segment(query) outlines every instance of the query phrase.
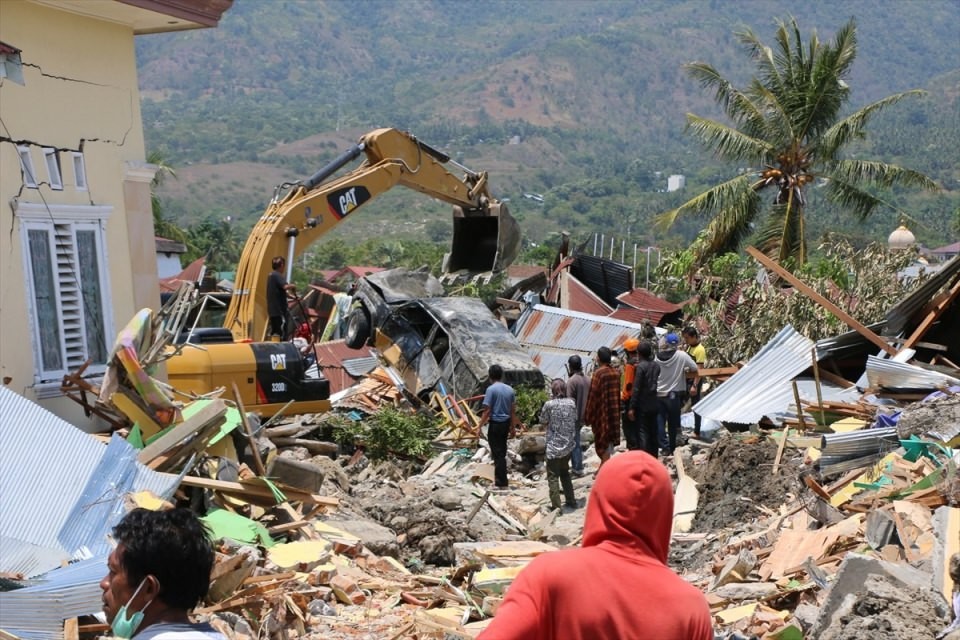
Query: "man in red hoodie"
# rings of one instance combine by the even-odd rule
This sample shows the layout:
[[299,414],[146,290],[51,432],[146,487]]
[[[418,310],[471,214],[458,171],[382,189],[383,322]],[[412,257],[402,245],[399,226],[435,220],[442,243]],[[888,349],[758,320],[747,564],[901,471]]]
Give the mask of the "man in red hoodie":
[[671,482],[666,468],[644,451],[630,451],[612,458],[601,468],[589,498],[584,528],[583,547],[539,555],[516,578],[491,623],[477,640],[714,640],[709,607],[702,593],[679,577],[666,565],[672,526],[673,498]]

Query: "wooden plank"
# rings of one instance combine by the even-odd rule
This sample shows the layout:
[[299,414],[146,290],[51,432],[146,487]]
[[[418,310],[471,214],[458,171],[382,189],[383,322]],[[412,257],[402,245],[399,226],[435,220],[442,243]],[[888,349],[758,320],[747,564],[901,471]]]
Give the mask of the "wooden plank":
[[832,314],[881,349],[891,355],[895,355],[898,351],[874,332],[841,309],[837,305],[818,293],[805,283],[754,247],[748,246],[746,252],[768,269],[776,273],[799,291],[822,306]]
[[259,476],[265,477],[267,473],[263,462],[255,439],[247,417],[245,409],[239,389],[235,381],[232,381],[232,388],[246,436],[250,447],[255,468]]
[[[257,497],[273,497],[273,493],[267,486],[202,478],[190,475],[182,477],[181,484],[185,485],[211,489],[225,493],[232,494],[247,495]],[[336,498],[315,494],[278,484],[279,488],[289,499],[311,504],[322,504],[328,506],[338,506],[340,501]]]
[[678,480],[674,498],[673,525],[673,531],[688,532],[692,526],[693,520],[697,510],[699,495],[696,482],[686,474],[681,453],[676,451],[674,457]]
[[202,408],[195,414],[178,425],[143,449],[138,456],[138,462],[147,465],[151,460],[192,436],[208,428],[222,423],[227,409],[226,404],[220,399],[208,401],[208,405]]
[[786,443],[789,437],[790,429],[788,426],[781,435],[780,441],[773,465],[772,471],[772,475],[776,476],[778,473],[780,464]]
[[64,640],[79,640],[79,623],[78,618],[74,617],[72,618],[64,619]]
[[949,291],[928,313],[913,332],[902,345],[903,349],[913,348],[925,334],[930,327],[952,303],[960,292],[960,279],[957,279]]
[[854,387],[856,384],[831,371],[824,369],[820,369],[819,373],[823,379],[843,387],[848,388]]

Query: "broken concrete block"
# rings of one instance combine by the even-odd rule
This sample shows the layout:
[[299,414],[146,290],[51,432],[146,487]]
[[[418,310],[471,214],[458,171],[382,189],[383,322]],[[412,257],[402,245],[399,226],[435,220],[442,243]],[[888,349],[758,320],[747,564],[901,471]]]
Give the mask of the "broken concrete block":
[[719,587],[713,591],[714,595],[730,601],[760,600],[775,595],[778,591],[776,584],[772,583],[760,582],[762,583],[730,583]]
[[[848,595],[862,593],[867,579],[873,576],[878,576],[897,586],[924,592],[932,590],[931,575],[904,564],[892,563],[855,553],[848,553],[841,564],[833,584],[821,608],[820,614],[814,627],[812,637],[820,637],[818,632],[828,627]],[[941,605],[945,610],[946,604],[945,600]]]
[[462,508],[462,497],[460,493],[453,489],[443,489],[434,493],[430,499],[432,504],[445,511],[455,511]]
[[865,538],[868,543],[873,549],[878,550],[892,542],[897,534],[896,524],[893,518],[888,512],[880,510],[874,510],[868,514],[865,527]]
[[397,572],[409,575],[410,571],[395,558],[388,556],[378,557],[372,566],[378,570],[386,572]]
[[359,519],[341,520],[326,520],[328,524],[336,527],[359,539],[362,544],[373,553],[383,556],[397,556],[399,551],[396,534],[391,530],[371,520]]
[[357,584],[351,579],[342,575],[335,575],[329,584],[332,589],[335,596],[341,603],[357,605],[362,604],[366,599],[365,595]]
[[325,477],[321,468],[308,462],[299,461],[288,457],[280,456],[274,458],[268,470],[268,476],[287,485],[314,493],[319,493]]
[[317,566],[328,561],[330,557],[332,544],[325,540],[306,540],[276,545],[267,552],[267,558],[278,567],[285,570],[293,570],[301,572],[309,572]]

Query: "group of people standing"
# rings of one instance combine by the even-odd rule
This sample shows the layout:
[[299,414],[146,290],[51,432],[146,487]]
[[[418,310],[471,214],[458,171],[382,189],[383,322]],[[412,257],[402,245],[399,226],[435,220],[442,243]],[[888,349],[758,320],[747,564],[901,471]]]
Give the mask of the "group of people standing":
[[[550,388],[551,397],[541,408],[540,421],[545,428],[547,479],[552,509],[577,508],[571,477],[584,475],[583,454],[580,440],[581,428],[589,424],[594,434],[594,446],[602,467],[625,437],[627,450],[642,450],[654,457],[671,455],[678,444],[681,410],[688,397],[694,405],[702,394],[701,370],[706,363],[706,353],[696,328],[688,325],[679,334],[668,332],[658,344],[652,328],[639,338],[628,338],[622,345],[622,361],[615,366],[613,349],[604,345],[597,350],[593,375],[587,378],[580,355],[570,356],[567,363],[567,379],[553,379]],[[515,413],[515,396],[512,388],[502,382],[503,371],[499,365],[493,365],[488,372],[492,383],[485,394],[480,425],[488,424],[488,440],[494,461],[496,489],[507,489],[506,441],[520,423]],[[700,436],[701,416],[695,415],[694,437]],[[686,348],[681,350],[681,335]],[[561,487],[564,501],[561,505]]]
[[[656,460],[658,453],[669,454],[678,443],[680,410],[688,395],[695,403],[701,394],[700,369],[707,359],[696,329],[689,327],[681,332],[688,350],[680,349],[681,336],[670,332],[659,345],[650,340],[630,339],[623,344],[623,365],[616,367],[610,347],[598,348],[593,376],[586,378],[579,355],[568,358],[568,380],[556,379],[551,382],[551,397],[541,409],[541,421],[546,427],[546,465],[551,507],[561,508],[561,485],[566,507],[576,507],[571,476],[584,474],[579,428],[588,423],[593,430],[595,448],[601,463],[587,503],[582,546],[540,555],[514,579],[492,623],[480,634],[480,640],[595,640],[599,638],[686,640],[713,640],[710,609],[702,593],[675,574],[667,564],[673,517],[673,489],[668,470]],[[610,459],[621,438],[621,427],[629,450]],[[639,593],[644,606],[637,606]]]

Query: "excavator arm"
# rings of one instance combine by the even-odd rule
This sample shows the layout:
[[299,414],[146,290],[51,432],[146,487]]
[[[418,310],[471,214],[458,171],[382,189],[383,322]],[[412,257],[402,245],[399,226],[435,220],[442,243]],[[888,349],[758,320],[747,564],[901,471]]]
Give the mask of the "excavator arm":
[[[237,270],[233,295],[226,314],[225,325],[237,340],[263,341],[267,324],[266,285],[273,256],[286,256],[289,264],[313,243],[370,201],[397,185],[402,185],[453,205],[453,243],[444,265],[444,272],[466,271],[471,272],[500,271],[511,264],[519,252],[520,235],[518,226],[503,203],[490,196],[486,172],[472,172],[408,133],[386,127],[367,133],[359,142],[305,181],[281,186],[247,239]],[[360,166],[341,176],[330,179],[337,171],[362,155],[366,157]],[[458,177],[448,170],[449,164],[464,171],[464,177]]]

